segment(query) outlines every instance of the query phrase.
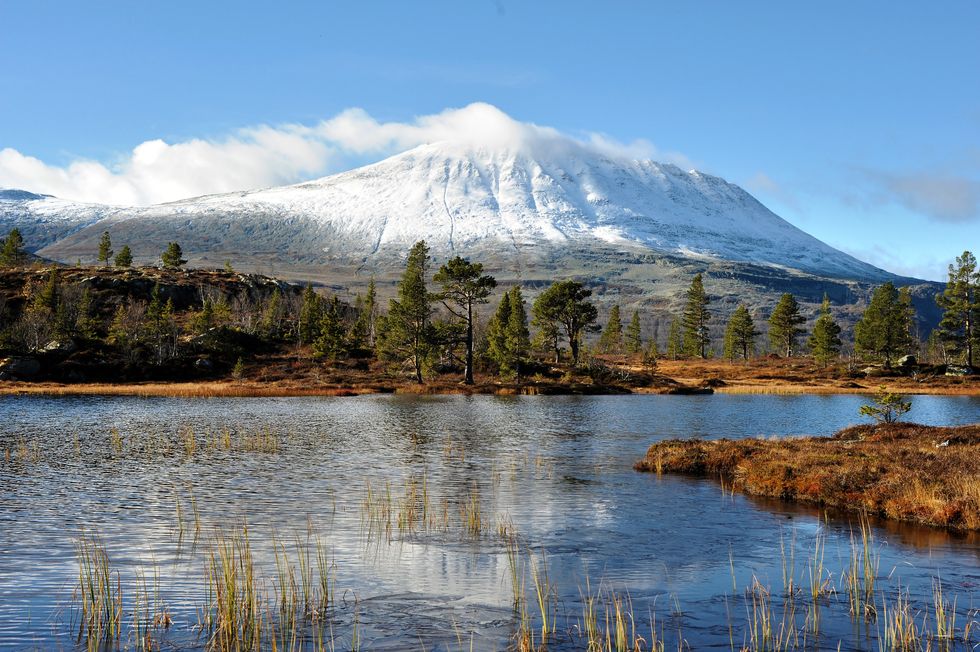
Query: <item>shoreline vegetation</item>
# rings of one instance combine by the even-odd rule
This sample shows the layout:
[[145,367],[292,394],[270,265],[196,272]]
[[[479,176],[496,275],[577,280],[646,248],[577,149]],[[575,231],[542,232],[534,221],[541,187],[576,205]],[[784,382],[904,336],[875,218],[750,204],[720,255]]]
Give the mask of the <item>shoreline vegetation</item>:
[[876,378],[873,382],[845,380],[816,376],[804,379],[788,374],[777,364],[757,364],[748,369],[731,369],[724,362],[688,368],[680,361],[673,364],[662,364],[664,373],[640,385],[595,383],[587,377],[571,380],[560,378],[550,381],[532,381],[518,384],[477,376],[473,385],[465,385],[453,379],[431,381],[421,385],[389,378],[382,374],[352,376],[349,382],[329,380],[317,381],[301,378],[285,381],[219,379],[187,381],[91,382],[21,381],[10,380],[0,383],[0,396],[25,395],[66,396],[142,396],[194,398],[235,397],[239,398],[320,396],[325,397],[344,397],[374,394],[531,396],[657,394],[687,395],[720,394],[794,395],[873,394],[881,389],[906,395],[980,396],[980,379],[969,381],[943,378],[915,380],[903,377]]
[[728,491],[861,513],[930,526],[965,531],[980,531],[980,424],[951,427],[930,426],[901,422],[851,426],[830,437],[781,438],[777,439],[666,440],[653,444],[634,468],[639,471],[682,474],[719,480]]
[[618,303],[608,304],[603,326],[594,292],[608,292],[597,280],[558,279],[546,287],[501,287],[482,265],[457,256],[436,268],[424,240],[411,247],[401,281],[378,287],[372,277],[364,295],[344,288],[316,289],[261,275],[237,273],[228,262],[224,269],[186,269],[179,243],[170,242],[157,267],[135,267],[127,246],[114,259],[110,233],[104,232],[97,255],[101,266],[48,264],[31,258],[16,228],[0,244],[0,395],[17,393],[206,396],[323,396],[371,393],[450,394],[551,394],[870,393],[881,387],[905,394],[980,394],[980,375],[974,367],[980,309],[980,276],[974,256],[967,251],[950,266],[947,288],[935,298],[943,317],[924,342],[909,290],[887,282],[875,288],[859,320],[845,332],[827,295],[816,312],[785,292],[773,306],[750,309],[740,304],[725,315],[712,308],[711,279],[696,273],[674,313],[667,303],[654,310],[635,300],[628,320]]

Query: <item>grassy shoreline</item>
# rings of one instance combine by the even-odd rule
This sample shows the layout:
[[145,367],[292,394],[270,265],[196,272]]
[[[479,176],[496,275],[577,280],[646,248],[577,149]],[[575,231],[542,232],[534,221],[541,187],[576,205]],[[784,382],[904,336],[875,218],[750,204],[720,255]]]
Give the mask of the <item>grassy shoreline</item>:
[[678,473],[721,480],[730,489],[754,495],[866,513],[887,518],[955,530],[980,531],[980,424],[954,427],[937,427],[906,423],[848,427],[831,437],[726,440],[669,440],[652,444],[645,457],[635,464],[636,470],[660,473]]
[[47,381],[0,381],[0,395],[52,395],[56,396],[87,395],[206,397],[260,397],[351,396],[371,394],[462,395],[611,395],[634,394],[707,394],[716,393],[740,395],[805,395],[872,394],[883,387],[890,392],[912,395],[980,396],[980,383],[962,384],[911,384],[900,379],[878,379],[856,383],[806,383],[774,380],[763,382],[721,381],[687,377],[679,380],[643,386],[608,385],[582,382],[553,382],[516,384],[484,381],[468,386],[451,379],[418,385],[414,383],[379,379],[370,383],[358,378],[355,382],[320,384],[308,382],[211,380],[193,381],[151,381],[115,383],[99,382],[66,383]]

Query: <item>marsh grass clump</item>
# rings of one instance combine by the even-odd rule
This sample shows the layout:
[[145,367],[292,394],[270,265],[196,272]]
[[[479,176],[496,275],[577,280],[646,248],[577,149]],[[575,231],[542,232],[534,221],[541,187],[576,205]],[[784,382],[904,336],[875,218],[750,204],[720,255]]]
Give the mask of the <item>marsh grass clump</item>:
[[80,614],[78,635],[81,640],[101,642],[118,641],[121,635],[123,613],[121,580],[118,573],[113,571],[111,562],[103,542],[98,538],[83,536],[76,541],[76,556],[79,567],[79,578],[77,597]]
[[206,574],[208,597],[202,619],[202,626],[209,635],[208,647],[213,650],[223,651],[240,650],[260,650],[262,641],[262,611],[260,591],[256,575],[247,525],[243,524],[242,528],[229,535],[217,531],[207,563]]
[[859,523],[859,535],[851,534],[851,550],[848,569],[844,576],[848,595],[851,617],[870,621],[878,615],[875,603],[875,594],[879,563],[879,557],[870,523],[863,515]]

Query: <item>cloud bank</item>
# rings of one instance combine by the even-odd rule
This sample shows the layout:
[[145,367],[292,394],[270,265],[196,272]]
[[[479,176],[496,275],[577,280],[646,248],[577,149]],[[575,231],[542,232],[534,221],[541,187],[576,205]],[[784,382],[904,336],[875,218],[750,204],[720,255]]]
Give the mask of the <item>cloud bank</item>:
[[314,125],[291,124],[245,128],[218,140],[195,139],[171,144],[159,139],[142,142],[113,165],[93,160],[76,160],[65,166],[55,166],[11,148],[0,149],[0,188],[17,188],[73,200],[127,206],[143,206],[207,194],[260,188],[297,182],[346,169],[354,156],[387,156],[427,142],[449,141],[496,148],[503,147],[553,151],[559,148],[585,148],[611,157],[636,158],[660,158],[685,165],[689,162],[679,154],[661,153],[647,140],[621,143],[597,132],[573,137],[552,128],[515,120],[494,106],[476,102],[465,107],[417,117],[409,122],[380,122],[360,108],[349,109]]
[[980,180],[957,175],[943,175],[930,172],[920,172],[908,174],[895,174],[879,172],[871,172],[867,174],[878,187],[878,200],[883,202],[888,201],[900,204],[910,211],[921,214],[938,221],[958,223],[968,222],[980,219]]

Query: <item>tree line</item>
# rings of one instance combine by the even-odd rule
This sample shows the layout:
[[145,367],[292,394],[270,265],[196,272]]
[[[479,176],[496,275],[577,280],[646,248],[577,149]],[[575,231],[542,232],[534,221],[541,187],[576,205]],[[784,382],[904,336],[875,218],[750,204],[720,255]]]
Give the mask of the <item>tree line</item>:
[[[147,301],[128,300],[116,306],[110,322],[100,323],[88,289],[59,286],[56,269],[43,287],[27,289],[28,300],[18,321],[4,327],[5,341],[28,351],[41,348],[49,336],[100,338],[132,355],[140,351],[158,365],[177,355],[181,335],[197,335],[228,327],[275,341],[297,341],[318,361],[336,362],[346,358],[376,358],[395,370],[403,370],[421,384],[433,371],[462,370],[464,383],[472,384],[477,365],[504,378],[521,379],[540,356],[578,366],[585,353],[634,355],[653,366],[661,355],[656,336],[644,341],[639,311],[634,310],[627,323],[618,304],[611,307],[604,327],[600,329],[591,290],[576,280],[561,280],[544,289],[529,307],[519,285],[503,291],[487,324],[479,323],[479,307],[490,302],[498,282],[478,263],[456,256],[430,274],[432,262],[427,244],[423,240],[412,246],[394,296],[384,309],[379,303],[373,278],[364,296],[357,294],[353,306],[321,295],[308,284],[299,300],[276,293],[259,305],[233,306],[212,294],[202,293],[200,309],[178,318],[156,288]],[[980,275],[974,255],[965,251],[949,268],[947,287],[936,298],[944,316],[928,342],[947,361],[973,365],[980,338]],[[887,282],[873,289],[869,304],[852,331],[856,355],[891,366],[900,356],[918,351],[914,308],[909,290]],[[770,350],[788,358],[806,352],[821,364],[829,364],[841,354],[842,330],[825,295],[809,333],[804,327],[808,320],[794,295],[785,292],[766,319]],[[719,317],[712,312],[702,274],[696,274],[687,290],[683,312],[669,323],[665,354],[671,358],[707,358],[714,355],[711,326]],[[721,347],[723,358],[748,360],[757,354],[761,334],[755,317],[745,305],[738,305],[726,322]],[[0,244],[0,267],[20,266],[26,261],[21,234],[14,228]],[[133,255],[125,245],[113,259],[111,236],[106,231],[99,242],[98,259],[104,266],[130,267]],[[179,243],[171,242],[160,256],[163,267],[179,268],[186,263]],[[587,335],[602,331],[592,346],[586,344]]]

